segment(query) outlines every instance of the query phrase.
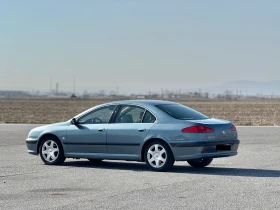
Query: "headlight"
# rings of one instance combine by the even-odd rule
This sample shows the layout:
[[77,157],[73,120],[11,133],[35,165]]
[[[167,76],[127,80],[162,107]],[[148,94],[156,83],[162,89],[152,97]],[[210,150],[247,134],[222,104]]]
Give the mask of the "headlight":
[[38,132],[37,132],[33,130],[31,130],[28,135],[28,138],[32,139],[36,139],[38,136]]

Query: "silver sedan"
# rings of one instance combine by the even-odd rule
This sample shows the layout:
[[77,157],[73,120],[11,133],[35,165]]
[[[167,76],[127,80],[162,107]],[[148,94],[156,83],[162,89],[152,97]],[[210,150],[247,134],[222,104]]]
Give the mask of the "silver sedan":
[[173,166],[174,161],[187,161],[192,167],[204,167],[210,164],[214,158],[219,158],[237,155],[239,142],[236,128],[233,123],[223,120],[210,118],[203,114],[181,104],[168,101],[152,100],[128,100],[108,103],[94,107],[78,115],[66,122],[59,123],[38,127],[30,131],[26,140],[27,149],[30,154],[39,155],[44,163],[50,165],[55,165],[62,164],[66,158],[85,158],[96,164],[105,159],[110,160],[117,160],[140,161],[146,162],[147,166],[154,171],[163,171],[168,169]]

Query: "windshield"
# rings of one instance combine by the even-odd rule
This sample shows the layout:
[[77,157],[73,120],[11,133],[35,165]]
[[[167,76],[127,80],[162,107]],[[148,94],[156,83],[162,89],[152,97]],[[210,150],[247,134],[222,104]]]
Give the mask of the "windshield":
[[166,105],[157,105],[156,107],[160,109],[173,117],[177,119],[184,120],[197,120],[208,119],[210,118],[186,106],[179,104],[168,104]]

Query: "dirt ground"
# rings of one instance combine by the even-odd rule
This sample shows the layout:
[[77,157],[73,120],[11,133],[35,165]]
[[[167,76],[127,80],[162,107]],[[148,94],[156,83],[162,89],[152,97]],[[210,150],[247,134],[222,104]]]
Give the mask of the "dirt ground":
[[[85,110],[99,104],[102,104],[111,100],[92,100],[70,99],[0,99],[0,122],[5,123],[28,123],[41,124],[59,122],[68,120]],[[177,101],[214,118],[219,118],[229,120],[233,122],[237,125],[258,125],[273,126],[280,125],[280,100],[248,100],[246,101],[208,101],[204,102],[194,101]]]

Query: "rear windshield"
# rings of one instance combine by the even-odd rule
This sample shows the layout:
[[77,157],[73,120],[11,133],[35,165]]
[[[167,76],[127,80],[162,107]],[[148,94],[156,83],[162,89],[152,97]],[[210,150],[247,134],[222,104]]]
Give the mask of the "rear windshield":
[[157,107],[173,117],[177,119],[184,120],[197,120],[208,119],[210,118],[190,108],[180,104],[168,104],[166,105],[159,105],[155,106]]

